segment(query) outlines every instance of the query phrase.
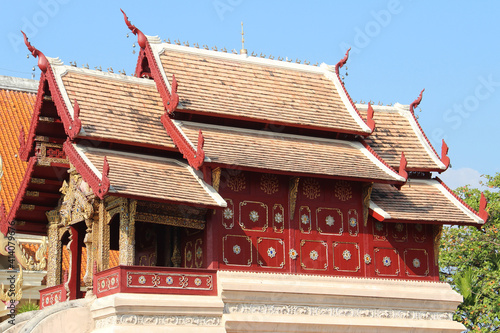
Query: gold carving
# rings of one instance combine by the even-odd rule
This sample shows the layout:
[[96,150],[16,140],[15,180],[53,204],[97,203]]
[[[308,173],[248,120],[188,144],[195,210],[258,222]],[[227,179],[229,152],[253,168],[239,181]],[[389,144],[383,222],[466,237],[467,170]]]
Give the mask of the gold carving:
[[21,204],[20,209],[22,210],[33,211],[35,209],[35,205],[29,204]]
[[212,171],[212,186],[218,193],[220,185],[221,169],[222,168],[218,167],[213,170]]
[[303,188],[303,194],[309,199],[315,199],[319,197],[321,193],[321,190],[319,182],[316,179],[312,178],[306,178],[304,179]]
[[279,188],[279,181],[276,175],[270,174],[264,174],[261,176],[260,185],[260,189],[265,192],[265,193],[270,195],[275,193],[278,192]]
[[290,219],[291,220],[295,219],[294,218],[295,209],[297,197],[298,190],[300,177],[292,177],[289,182],[289,201],[290,207],[289,205],[290,213],[289,211]]
[[53,163],[69,164],[67,157],[63,158],[51,156],[48,156],[47,151],[60,151],[60,156],[66,156],[63,152],[63,145],[61,144],[48,143],[44,142],[39,142],[36,147],[38,160],[37,161],[37,165],[45,166],[49,166]]
[[235,192],[243,191],[246,187],[246,181],[245,176],[243,172],[239,171],[239,172],[233,175],[230,175],[227,182],[227,186],[232,190]]
[[174,267],[180,267],[182,259],[181,258],[181,252],[179,248],[179,230],[178,228],[174,228],[173,232],[174,234],[174,244],[173,253],[171,259],[172,263]]
[[336,197],[340,200],[342,201],[346,201],[352,198],[352,189],[350,184],[346,181],[341,180],[336,183],[334,192]]
[[30,182],[33,184],[45,184],[45,179],[37,178],[31,178]]
[[188,218],[178,217],[163,215],[147,213],[140,212],[136,214],[135,220],[138,221],[152,223],[181,227],[197,229],[202,230],[205,228],[205,221],[203,220],[192,219]]
[[70,176],[69,182],[68,184],[65,180],[60,190],[60,191],[64,196],[60,209],[61,221],[66,226],[92,217],[94,210],[93,204],[95,196],[91,188],[78,174],[73,172]]
[[434,249],[434,257],[435,265],[438,266],[439,264],[439,252],[441,239],[443,226],[441,225],[433,225],[433,229]]
[[[35,259],[27,254],[25,249],[21,246],[17,239],[9,241],[7,237],[0,233],[0,254],[7,256],[13,253],[19,264],[21,266],[28,270],[33,271],[41,271],[45,269],[47,264],[46,257],[48,243],[46,237],[42,237],[40,245],[35,254]],[[8,252],[9,248],[12,251]]]
[[364,225],[366,228],[368,219],[369,213],[369,208],[373,186],[373,183],[366,183],[362,188],[363,208],[363,217]]
[[0,300],[4,302],[16,301],[20,301],[22,298],[22,293],[23,275],[23,271],[22,267],[19,267],[20,269],[19,273],[15,281],[14,286],[14,293],[12,293],[12,289],[11,286],[8,286],[7,290],[4,290],[4,286],[3,282],[1,285],[0,292]]
[[35,197],[39,197],[39,192],[37,191],[26,191],[26,196]]

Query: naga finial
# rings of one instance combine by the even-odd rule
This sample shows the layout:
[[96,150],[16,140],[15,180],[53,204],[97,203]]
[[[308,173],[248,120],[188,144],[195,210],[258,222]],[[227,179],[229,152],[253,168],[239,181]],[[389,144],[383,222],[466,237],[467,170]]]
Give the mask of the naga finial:
[[138,43],[141,48],[141,49],[145,49],[147,40],[146,36],[136,27],[133,25],[132,25],[127,16],[125,12],[121,9],[120,9],[123,14],[125,22],[127,26],[131,31],[133,34],[138,36]]
[[423,89],[420,93],[418,97],[415,101],[410,104],[410,110],[413,114],[414,113],[414,109],[419,105],[422,99],[422,96],[425,89]]
[[31,52],[32,56],[36,58],[38,57],[38,67],[39,67],[41,71],[45,73],[47,69],[49,64],[47,59],[43,53],[31,45],[25,33],[21,30],[21,32],[23,35],[25,44],[30,52]]
[[483,192],[482,191],[480,199],[479,216],[485,223],[487,222],[489,215],[490,214],[486,211],[487,201],[486,197],[485,197]]
[[339,69],[344,66],[348,59],[351,48],[349,48],[346,52],[345,56],[336,64],[335,69],[337,74],[339,74]]

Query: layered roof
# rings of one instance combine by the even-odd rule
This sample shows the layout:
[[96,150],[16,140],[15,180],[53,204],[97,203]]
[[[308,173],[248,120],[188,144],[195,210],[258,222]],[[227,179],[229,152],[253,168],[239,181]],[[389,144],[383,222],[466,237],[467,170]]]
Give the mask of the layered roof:
[[[171,202],[183,203],[213,207],[225,207],[226,203],[214,189],[203,181],[200,176],[188,165],[178,160],[167,158],[162,158],[95,148],[91,148],[67,142],[64,149],[77,170],[92,188],[93,186],[92,176],[98,178],[102,184],[106,176],[109,180],[109,194],[113,194],[136,198],[160,200]],[[104,166],[107,160],[108,166]]]
[[251,169],[261,169],[298,174],[339,177],[345,178],[397,182],[403,182],[407,180],[385,164],[359,142],[319,138],[272,132],[243,129],[225,126],[210,125],[183,121],[174,122],[193,143],[201,129],[204,137],[204,150],[207,161],[223,166],[238,166]]
[[4,174],[0,177],[0,205],[2,201],[7,215],[10,212],[11,208],[22,182],[28,163],[21,161],[18,157],[18,152],[20,145],[18,137],[22,126],[27,129],[33,111],[33,107],[36,97],[36,92],[38,85],[38,81],[18,78],[0,76],[0,174]]
[[58,59],[50,59],[51,67],[54,73],[58,88],[71,117],[75,120],[75,100],[79,111],[77,116],[81,122],[81,128],[76,136],[115,142],[126,142],[144,146],[150,146],[169,149],[174,149],[175,147],[171,139],[167,134],[159,120],[164,111],[163,103],[154,83],[152,80],[138,78],[122,75],[64,65]]
[[[390,165],[396,169],[399,165],[399,159],[403,151],[407,159],[407,170],[412,171],[436,171],[441,172],[447,169],[450,160],[446,157],[447,149],[446,145],[443,146],[442,158],[440,158],[425,135],[409,106],[405,106],[397,103],[393,106],[381,106],[375,105],[371,106],[374,112],[373,118],[376,124],[375,130],[365,141]],[[359,110],[368,110],[368,105],[364,104],[356,104]]]
[[487,214],[483,213],[484,206],[479,214],[460,199],[446,186],[438,179],[412,179],[399,190],[392,186],[387,184],[374,184],[371,196],[371,202],[370,206],[372,213],[378,220],[382,220],[390,222],[404,222],[452,224],[470,225],[479,226],[485,223],[487,218]]
[[318,67],[280,61],[213,51],[162,43],[155,37],[148,37],[155,63],[151,68],[157,68],[161,74],[165,85],[171,90],[169,80],[174,74],[178,84],[178,91],[180,102],[177,110],[229,118],[299,127],[303,127],[337,132],[367,135],[373,131],[362,119],[340,81],[334,67],[323,64]]

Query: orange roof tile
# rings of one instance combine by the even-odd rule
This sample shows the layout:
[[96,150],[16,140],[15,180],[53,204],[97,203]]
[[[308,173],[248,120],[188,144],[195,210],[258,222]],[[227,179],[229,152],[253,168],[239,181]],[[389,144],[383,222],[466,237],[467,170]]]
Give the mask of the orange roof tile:
[[372,204],[370,208],[380,208],[385,215],[385,220],[390,221],[398,221],[427,222],[447,224],[457,224],[480,225],[485,223],[473,210],[458,199],[444,186],[438,180],[432,179],[412,179],[399,190],[390,185],[384,184],[374,184],[371,199],[376,206]]
[[[21,126],[26,130],[29,126],[36,95],[31,92],[4,89],[0,86],[0,157],[3,163],[3,175],[0,179],[0,199],[4,202],[6,209],[6,213],[9,214],[13,203],[27,168],[27,163],[20,160],[18,153],[20,145],[18,140]],[[30,80],[26,80],[14,78],[14,84],[18,80],[23,81],[29,81],[31,85],[35,84]]]
[[127,196],[149,198],[217,207],[225,207],[226,203],[212,187],[206,184],[194,170],[186,164],[174,159],[145,156],[140,154],[122,153],[114,151],[92,148],[85,148],[77,145],[73,145],[77,151],[93,172],[101,179],[102,175],[99,170],[103,170],[103,161],[106,156],[109,166],[110,193],[115,193]]
[[[414,117],[406,106],[396,103],[396,106],[381,106],[373,105],[374,114],[373,118],[376,125],[374,132],[365,141],[390,165],[395,168],[399,167],[401,153],[404,152],[407,162],[407,170],[412,171],[424,171],[429,170],[444,171],[447,167],[442,161],[428,141]],[[368,106],[364,104],[357,105],[359,110],[367,110]]]
[[73,114],[74,99],[78,102],[80,109],[80,118],[82,125],[80,136],[110,140],[132,142],[142,145],[151,145],[169,148],[176,148],[160,122],[160,118],[164,111],[163,103],[154,83],[155,81],[116,74],[108,73],[62,65],[58,62],[53,61],[51,65],[54,71],[58,85],[68,110]]
[[218,163],[228,166],[236,165],[251,168],[342,177],[398,182],[402,182],[406,180],[380,161],[359,142],[317,138],[295,135],[202,124],[197,123],[176,121],[175,122],[192,142],[196,142],[199,130],[201,129],[204,137],[204,149],[206,156],[214,163]]
[[332,67],[325,65],[318,67],[285,62],[197,49],[168,44],[160,44],[150,37],[149,41],[155,54],[155,58],[165,75],[163,79],[167,82],[175,75],[178,85],[178,94],[181,102],[178,108],[225,117],[283,124],[302,127],[304,126],[339,132],[366,134],[371,132],[347,97]]

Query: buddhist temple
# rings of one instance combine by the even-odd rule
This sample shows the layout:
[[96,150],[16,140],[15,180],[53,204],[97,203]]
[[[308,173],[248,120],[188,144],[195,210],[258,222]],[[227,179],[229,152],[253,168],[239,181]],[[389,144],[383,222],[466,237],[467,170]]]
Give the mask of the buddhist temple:
[[24,36],[27,48],[38,61],[41,75],[35,89],[0,90],[2,178],[0,224],[3,237],[22,235],[36,238],[47,253],[33,254],[45,276],[40,276],[39,310],[17,316],[14,325],[3,322],[0,327],[5,331],[104,332],[376,332],[461,332],[465,327],[451,318],[462,297],[439,279],[439,242],[443,224],[481,227],[488,219],[484,198],[478,213],[462,201],[437,176],[449,168],[448,148],[444,140],[439,155],[422,130],[414,113],[423,96],[423,90],[413,103],[387,106],[354,103],[343,83],[339,72],[348,60],[348,52],[334,65],[310,65],[249,55],[245,50],[228,52],[171,43],[146,35],[123,14],[124,21],[141,46],[133,76],[65,65],[61,59],[48,57]]

